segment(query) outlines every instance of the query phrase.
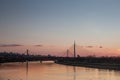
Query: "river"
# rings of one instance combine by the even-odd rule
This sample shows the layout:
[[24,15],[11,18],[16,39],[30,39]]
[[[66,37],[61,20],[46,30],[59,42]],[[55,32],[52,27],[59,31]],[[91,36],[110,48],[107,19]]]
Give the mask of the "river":
[[19,63],[5,63],[0,65],[0,80],[120,80],[120,71],[112,70],[103,69],[89,68],[82,67],[68,66],[64,65],[56,64],[50,61],[51,62],[45,62],[41,63],[39,62]]

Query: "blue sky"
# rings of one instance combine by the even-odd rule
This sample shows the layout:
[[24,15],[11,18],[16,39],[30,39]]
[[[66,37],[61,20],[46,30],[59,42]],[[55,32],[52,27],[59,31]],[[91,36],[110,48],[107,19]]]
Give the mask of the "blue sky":
[[14,44],[31,45],[35,44],[52,45],[69,46],[73,43],[74,39],[80,45],[102,45],[106,47],[119,48],[120,48],[120,36],[119,38],[120,32],[120,4],[120,0],[0,0],[0,44]]

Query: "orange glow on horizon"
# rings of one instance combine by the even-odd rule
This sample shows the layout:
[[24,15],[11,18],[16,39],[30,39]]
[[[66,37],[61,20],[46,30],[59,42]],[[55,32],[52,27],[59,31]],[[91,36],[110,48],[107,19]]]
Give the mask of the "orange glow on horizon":
[[[47,46],[49,45],[42,46],[38,46],[26,45],[28,46],[13,47],[0,47],[0,52],[5,52],[3,51],[10,52],[24,53],[25,55],[26,49],[28,49],[30,54],[35,54],[46,55],[50,54],[51,55],[55,55],[62,56],[62,55],[66,56],[66,51],[68,48],[64,46],[65,47],[59,46]],[[77,48],[76,51],[77,55],[84,56],[94,55],[97,56],[119,56],[120,55],[119,52],[120,54],[120,49],[105,48],[93,47],[87,47],[87,48],[82,46],[82,47]],[[69,49],[70,55],[71,57],[73,53],[73,48],[71,48]]]

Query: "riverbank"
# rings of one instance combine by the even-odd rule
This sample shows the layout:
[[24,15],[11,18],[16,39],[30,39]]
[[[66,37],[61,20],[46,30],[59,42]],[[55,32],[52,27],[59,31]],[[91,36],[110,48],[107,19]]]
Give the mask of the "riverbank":
[[87,67],[92,68],[105,69],[116,70],[120,70],[120,64],[116,64],[112,63],[114,64],[106,63],[94,63],[80,62],[76,62],[72,61],[74,62],[66,61],[62,62],[58,61],[54,63],[66,65],[74,66]]

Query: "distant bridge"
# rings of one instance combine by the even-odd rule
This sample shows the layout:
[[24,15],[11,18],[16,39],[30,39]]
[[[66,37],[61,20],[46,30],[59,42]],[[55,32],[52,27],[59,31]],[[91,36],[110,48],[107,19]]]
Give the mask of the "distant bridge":
[[26,52],[27,56],[26,60],[29,61],[50,61],[48,60],[52,61],[50,60],[55,61],[56,61],[60,59],[64,59],[68,58],[68,57],[71,58],[76,58],[76,45],[74,40],[74,46],[73,44],[74,48],[73,49],[74,53],[73,57],[69,57],[69,56],[70,54],[70,52],[68,48],[65,54],[67,56],[58,57],[54,56],[50,56],[38,57],[33,57],[29,55],[29,50],[27,48]]
[[33,61],[50,61],[48,60],[52,61],[50,60],[54,61],[61,60],[71,59],[75,59],[77,57],[81,57],[75,53],[78,53],[76,52],[76,48],[80,46],[77,45],[77,47],[75,42],[74,40],[74,44],[68,49],[64,52],[63,51],[63,55],[58,57],[59,56],[55,56],[47,55],[49,56],[35,55],[30,55],[30,51],[27,49],[24,54],[14,54],[14,55],[10,53],[9,55],[8,53],[6,57],[6,55],[4,56],[0,56],[0,63],[5,62],[18,62]]

